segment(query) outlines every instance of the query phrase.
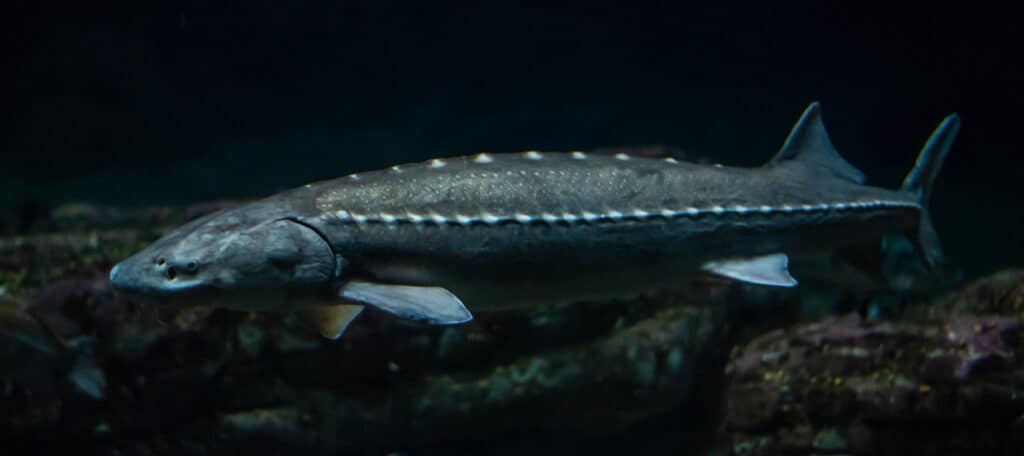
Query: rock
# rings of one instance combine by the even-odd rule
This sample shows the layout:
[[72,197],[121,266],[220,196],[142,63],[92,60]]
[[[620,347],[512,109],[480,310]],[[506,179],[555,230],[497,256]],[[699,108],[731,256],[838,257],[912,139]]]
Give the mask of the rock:
[[[470,326],[444,329],[435,333],[419,355],[412,358],[394,351],[362,356],[357,352],[365,339],[355,341],[340,354],[332,346],[323,357],[335,360],[332,365],[317,364],[318,353],[310,353],[301,363],[314,366],[321,376],[317,379],[270,380],[297,375],[287,363],[280,372],[261,369],[244,371],[246,388],[236,388],[234,379],[221,386],[233,407],[245,407],[274,396],[271,402],[295,404],[309,419],[299,426],[297,436],[330,436],[338,429],[346,429],[346,436],[342,441],[316,443],[349,450],[373,448],[384,450],[421,447],[468,438],[488,439],[514,432],[552,431],[601,434],[620,432],[644,418],[670,410],[686,400],[696,372],[687,363],[698,358],[722,336],[721,325],[709,308],[682,307],[664,310],[594,341],[545,352],[522,354],[504,362],[474,364],[471,368],[437,370],[428,359],[452,330],[474,332]],[[375,371],[355,374],[381,382],[373,387],[355,385],[348,367],[350,362],[362,367],[379,366]],[[238,443],[249,439],[233,427]],[[224,376],[238,367],[226,366]],[[550,407],[551,401],[558,401],[559,407]]]
[[515,452],[550,446],[554,435],[566,451],[634,450],[638,440],[695,452],[719,429],[718,454],[953,452],[973,450],[1008,453],[1024,442],[1024,409],[1021,322],[1024,303],[1024,271],[1007,271],[978,281],[941,298],[891,306],[891,318],[825,315],[822,310],[857,308],[838,304],[840,293],[724,286],[714,282],[690,296],[656,293],[633,300],[537,308],[530,311],[478,315],[470,325],[429,327],[405,323],[368,308],[339,341],[325,340],[288,314],[238,312],[197,307],[151,307],[114,294],[107,283],[108,267],[186,219],[235,204],[222,202],[186,208],[129,210],[80,206],[48,211],[15,234],[0,237],[0,357],[2,426],[8,447],[44,452],[75,441],[77,451],[114,454],[305,453],[373,452],[377,453],[472,452],[501,445]]
[[1024,387],[1024,338],[1021,333],[1024,272],[1006,272],[987,277],[933,302],[911,305],[900,319],[871,323],[854,314],[767,333],[734,350],[727,370],[732,380],[725,394],[726,412],[722,448],[743,448],[746,454],[775,454],[782,451],[850,451],[860,454],[903,452],[927,453],[982,449],[996,453],[1010,453],[1023,439],[1011,431],[1024,413],[1024,396],[1016,393]]
[[302,416],[300,411],[294,407],[281,407],[269,409],[260,409],[241,412],[229,413],[222,415],[220,422],[227,429],[244,434],[257,434],[286,435],[296,432],[299,428]]
[[83,356],[79,358],[73,366],[69,375],[69,379],[74,386],[82,393],[91,398],[98,400],[103,399],[106,386],[105,372],[96,364],[94,359]]

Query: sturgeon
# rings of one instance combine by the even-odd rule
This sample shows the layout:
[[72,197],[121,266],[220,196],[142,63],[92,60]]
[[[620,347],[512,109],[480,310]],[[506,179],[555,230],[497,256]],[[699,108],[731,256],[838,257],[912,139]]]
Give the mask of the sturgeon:
[[789,255],[806,255],[874,241],[889,233],[907,234],[925,265],[936,268],[944,258],[926,209],[933,184],[961,124],[956,113],[946,117],[931,135],[900,189],[894,191],[864,185],[865,176],[837,153],[824,127],[818,103],[809,105],[778,152],[766,165],[753,168],[699,165],[673,159],[530,151],[518,154],[491,154],[435,159],[313,183],[189,222],[116,266],[109,273],[115,289],[181,303],[193,302],[234,309],[299,311],[314,321],[325,337],[337,338],[366,305],[403,318],[433,324],[456,324],[472,320],[472,312],[634,295],[656,288],[675,288],[700,271],[747,283],[787,287],[798,284],[787,270]]

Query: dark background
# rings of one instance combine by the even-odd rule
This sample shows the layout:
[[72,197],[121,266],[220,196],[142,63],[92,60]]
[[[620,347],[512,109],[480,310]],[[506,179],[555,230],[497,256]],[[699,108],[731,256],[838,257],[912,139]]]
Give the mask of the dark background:
[[0,211],[10,213],[28,205],[48,207],[71,201],[127,206],[174,204],[266,194],[310,181],[401,162],[482,151],[559,150],[660,143],[727,164],[756,165],[770,158],[805,105],[821,99],[826,123],[839,150],[878,186],[895,187],[913,162],[921,143],[942,117],[955,110],[963,116],[963,131],[934,193],[933,214],[949,256],[975,273],[1023,263],[1020,204],[1022,101],[1020,15],[1010,9],[929,2],[776,2],[654,3],[590,1],[575,5],[553,2],[458,5],[377,1],[319,2],[248,0],[217,2],[192,1],[86,4],[43,2],[29,8],[8,6],[2,26],[6,58]]

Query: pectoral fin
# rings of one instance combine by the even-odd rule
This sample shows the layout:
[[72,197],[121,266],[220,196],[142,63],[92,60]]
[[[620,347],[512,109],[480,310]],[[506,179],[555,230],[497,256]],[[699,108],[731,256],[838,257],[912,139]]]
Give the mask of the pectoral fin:
[[326,338],[337,339],[342,335],[347,327],[361,312],[364,306],[360,305],[350,305],[341,304],[337,305],[323,305],[313,306],[302,310],[302,315],[309,324],[318,329],[321,335]]
[[739,281],[762,285],[789,287],[795,286],[797,282],[790,274],[788,270],[788,257],[781,253],[756,257],[709,262],[702,265],[703,270]]
[[433,324],[456,324],[470,321],[473,317],[460,300],[446,289],[438,287],[387,284],[353,280],[348,282],[340,289],[339,294],[344,299],[361,303],[389,312],[401,318]]

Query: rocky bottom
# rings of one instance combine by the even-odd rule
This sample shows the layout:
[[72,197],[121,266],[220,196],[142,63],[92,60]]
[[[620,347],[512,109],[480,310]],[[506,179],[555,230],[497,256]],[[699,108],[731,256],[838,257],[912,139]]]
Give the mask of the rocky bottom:
[[339,341],[323,340],[291,314],[245,313],[184,306],[147,307],[112,294],[105,276],[109,266],[184,220],[231,203],[188,208],[126,211],[79,206],[61,208],[20,234],[0,235],[0,428],[5,454],[54,451],[108,454],[313,453],[442,453],[507,454],[525,451],[634,451],[638,449],[717,454],[1015,454],[1024,442],[1024,368],[1018,355],[1024,348],[1020,327],[1024,306],[1024,271],[1005,271],[981,279],[943,296],[906,303],[882,318],[870,313],[831,314],[808,322],[806,306],[835,298],[806,290],[770,292],[714,283],[686,296],[656,292],[637,300],[593,303],[478,316],[470,325],[431,328],[405,323],[367,310]]

